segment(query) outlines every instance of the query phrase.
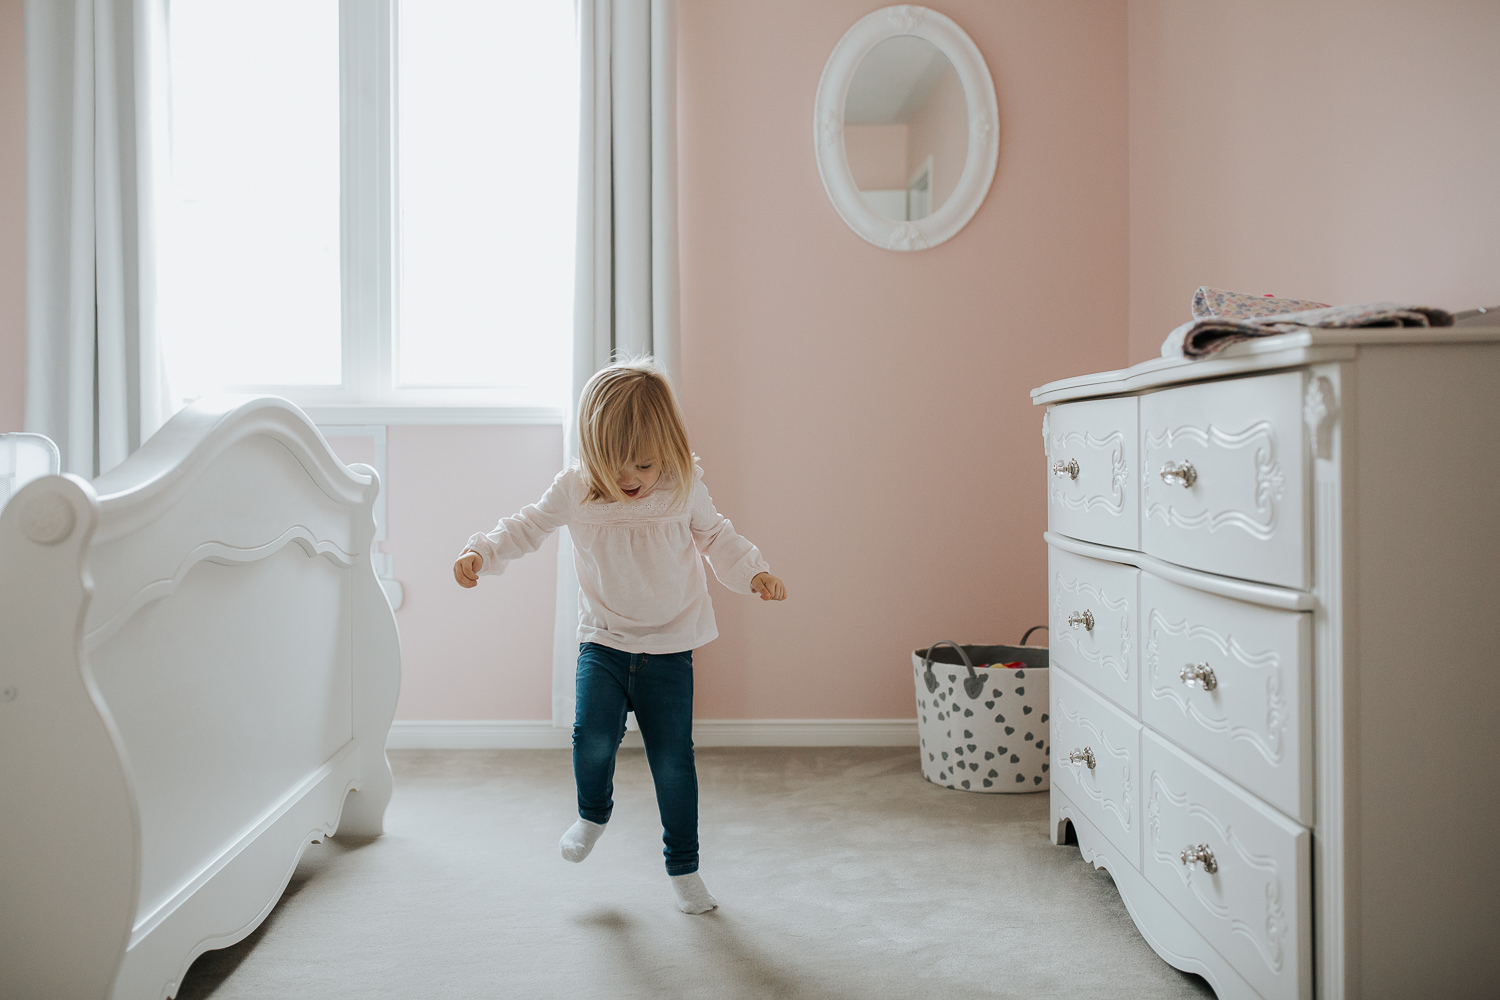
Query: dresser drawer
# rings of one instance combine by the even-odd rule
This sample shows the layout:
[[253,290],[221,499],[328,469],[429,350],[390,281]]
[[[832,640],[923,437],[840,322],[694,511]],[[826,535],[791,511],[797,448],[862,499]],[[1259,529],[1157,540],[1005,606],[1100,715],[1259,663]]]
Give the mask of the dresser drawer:
[[1050,664],[1061,666],[1134,716],[1139,716],[1140,694],[1138,647],[1138,581],[1140,571],[1130,566],[1079,556],[1049,546],[1049,568],[1051,603],[1049,618]]
[[[1054,665],[1050,672],[1052,771],[1052,794],[1063,793],[1139,870],[1141,845],[1139,806],[1141,725],[1098,697]],[[1077,753],[1085,759],[1070,761],[1070,753]]]
[[1310,614],[1303,612],[1275,610],[1174,585],[1143,571],[1140,586],[1141,635],[1143,684],[1141,720],[1296,820],[1312,824],[1312,782]]
[[[1264,998],[1310,998],[1312,991],[1311,936],[1311,832],[1264,805],[1147,730],[1142,735],[1146,836],[1143,873],[1149,881],[1204,937]],[[1202,847],[1212,856],[1210,863],[1185,863],[1183,853]]]
[[1100,544],[1133,549],[1139,547],[1139,497],[1137,405],[1134,397],[1068,403],[1048,408],[1044,423],[1048,462],[1048,522],[1050,530]]
[[1296,371],[1188,385],[1164,390],[1140,397],[1142,550],[1168,561],[1213,573],[1302,589],[1309,589],[1305,438],[1301,416],[1304,374]]

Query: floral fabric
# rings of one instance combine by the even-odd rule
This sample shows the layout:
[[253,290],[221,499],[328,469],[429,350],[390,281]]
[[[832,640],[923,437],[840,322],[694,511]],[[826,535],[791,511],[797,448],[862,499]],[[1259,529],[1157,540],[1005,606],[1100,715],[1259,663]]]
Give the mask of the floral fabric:
[[1198,288],[1194,295],[1192,305],[1192,315],[1195,320],[1214,317],[1240,319],[1249,319],[1328,307],[1326,303],[1228,291],[1204,286]]

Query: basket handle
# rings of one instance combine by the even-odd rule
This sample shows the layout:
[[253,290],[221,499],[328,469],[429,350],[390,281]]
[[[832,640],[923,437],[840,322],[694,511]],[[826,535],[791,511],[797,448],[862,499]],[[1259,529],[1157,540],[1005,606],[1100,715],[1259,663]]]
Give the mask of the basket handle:
[[978,677],[974,667],[965,650],[958,644],[949,640],[943,640],[931,645],[924,655],[924,681],[930,694],[938,687],[938,681],[932,669],[932,654],[937,647],[945,645],[953,647],[958,653],[970,676],[964,680],[963,685],[966,693],[971,700],[977,700],[983,692],[984,682]]
[[1021,640],[1020,645],[1026,645],[1027,640],[1035,631],[1040,630],[1050,631],[1047,625],[1038,625],[1032,627],[1025,632]]

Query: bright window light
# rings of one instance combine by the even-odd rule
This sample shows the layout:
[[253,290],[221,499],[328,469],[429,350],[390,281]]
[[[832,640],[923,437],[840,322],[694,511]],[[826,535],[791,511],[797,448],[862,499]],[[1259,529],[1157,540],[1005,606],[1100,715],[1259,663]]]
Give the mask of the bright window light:
[[253,3],[227,3],[222,0],[172,0],[170,11],[171,163],[161,229],[161,327],[171,382],[176,395],[189,397],[238,385],[337,385],[341,383],[340,200],[340,101],[338,0],[257,0]]
[[474,407],[488,410],[549,411],[566,405],[572,324],[579,104],[574,2],[562,0],[172,0],[168,10],[171,158],[161,209],[159,318],[172,387],[181,399],[230,388],[278,392],[308,407]]
[[565,399],[573,301],[578,115],[578,74],[573,3],[560,0],[421,0],[399,4],[397,16],[398,157],[397,180],[399,267],[395,376],[398,387],[507,387],[560,405]]

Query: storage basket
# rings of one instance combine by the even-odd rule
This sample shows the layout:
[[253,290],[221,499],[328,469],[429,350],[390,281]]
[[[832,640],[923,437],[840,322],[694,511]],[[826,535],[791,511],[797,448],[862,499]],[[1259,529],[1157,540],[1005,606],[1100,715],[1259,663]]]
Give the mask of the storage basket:
[[[1050,788],[1050,755],[1048,673],[1048,648],[1024,645],[1032,633],[1046,626],[1036,626],[1025,633],[1019,646],[960,645],[947,640],[912,652],[923,777],[943,787],[979,792],[1010,793],[1043,791]],[[1019,661],[1020,667],[1001,666]]]

